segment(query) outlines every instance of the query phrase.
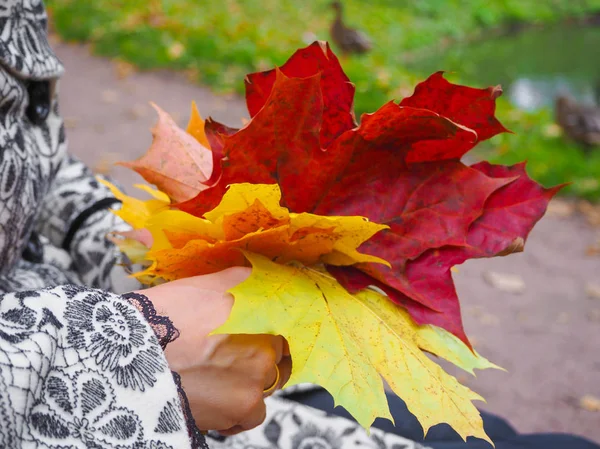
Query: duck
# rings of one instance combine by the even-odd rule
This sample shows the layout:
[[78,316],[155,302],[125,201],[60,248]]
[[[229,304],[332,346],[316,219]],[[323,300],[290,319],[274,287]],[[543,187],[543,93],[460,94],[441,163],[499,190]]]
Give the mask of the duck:
[[340,1],[334,1],[331,5],[335,12],[335,18],[333,23],[330,28],[330,34],[333,42],[341,49],[342,53],[346,55],[351,54],[360,54],[368,52],[372,49],[372,43],[368,36],[358,30],[346,26],[343,20],[343,7]]
[[587,153],[594,147],[600,146],[600,107],[596,106],[590,106],[578,104],[575,100],[566,95],[558,95],[555,100],[555,119],[557,123],[562,129],[566,136],[581,146]]

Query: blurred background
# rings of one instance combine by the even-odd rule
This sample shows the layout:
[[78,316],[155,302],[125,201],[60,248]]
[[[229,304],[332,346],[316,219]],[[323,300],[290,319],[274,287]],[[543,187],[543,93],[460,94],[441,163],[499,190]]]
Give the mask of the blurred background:
[[138,158],[149,147],[155,115],[147,103],[154,100],[183,126],[187,123],[190,101],[195,100],[203,116],[210,115],[232,126],[239,126],[247,115],[242,95],[245,74],[283,64],[293,52],[317,39],[329,41],[356,88],[355,113],[373,112],[387,101],[411,95],[415,85],[437,70],[446,70],[451,81],[479,87],[501,84],[505,93],[498,101],[497,117],[515,134],[502,134],[479,146],[470,158],[508,164],[528,160],[528,174],[545,185],[571,182],[534,231],[524,253],[494,260],[468,262],[455,274],[467,330],[479,351],[509,372],[481,372],[477,379],[455,372],[458,377],[489,400],[481,407],[507,418],[518,430],[572,432],[600,442],[600,125],[600,0],[346,0],[332,5],[331,0],[297,2],[278,0],[147,0],[143,2],[119,0],[45,0],[51,17],[52,43],[68,71],[61,85],[62,107],[72,151],[101,173],[110,173],[129,188],[139,177],[114,165],[114,161]]

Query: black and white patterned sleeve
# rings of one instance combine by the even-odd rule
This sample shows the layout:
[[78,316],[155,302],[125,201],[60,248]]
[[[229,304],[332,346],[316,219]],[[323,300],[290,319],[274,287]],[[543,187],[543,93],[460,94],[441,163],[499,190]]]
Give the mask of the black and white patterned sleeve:
[[63,162],[55,178],[51,189],[44,202],[38,221],[38,231],[49,239],[53,245],[69,251],[82,282],[86,285],[119,293],[139,288],[137,281],[128,277],[121,264],[121,255],[117,248],[106,236],[109,232],[129,229],[127,224],[110,212],[109,208],[120,208],[120,203],[104,185],[100,184],[90,169],[72,156],[68,156]]
[[[165,322],[155,317],[148,322],[140,310],[148,306],[142,295],[120,296],[97,290],[73,286],[61,286],[50,289],[5,294],[0,296],[0,447],[56,448],[74,447],[157,449],[206,447],[204,440],[191,442],[178,390],[152,326],[164,326]],[[170,332],[158,333],[167,340],[174,336]]]

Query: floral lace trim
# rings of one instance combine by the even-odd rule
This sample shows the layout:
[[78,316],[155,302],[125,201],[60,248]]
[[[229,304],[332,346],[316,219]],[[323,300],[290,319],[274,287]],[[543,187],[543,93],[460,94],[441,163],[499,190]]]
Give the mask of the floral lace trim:
[[[180,334],[168,317],[158,315],[151,301],[144,295],[132,292],[121,295],[140,311],[152,328],[157,337],[162,348],[164,350],[169,343],[177,339]],[[177,388],[180,402],[186,423],[191,445],[193,449],[209,449],[203,434],[197,427],[191,411],[188,399],[182,386],[180,376],[176,372],[172,371],[173,378]]]
[[203,434],[198,428],[193,417],[187,397],[181,383],[180,375],[173,371],[172,372],[173,378],[177,386],[180,402],[186,423],[191,444],[193,449],[209,449]]
[[132,292],[121,295],[123,296],[121,297],[127,300],[142,313],[142,314],[155,333],[163,350],[166,348],[167,344],[175,340],[179,337],[180,333],[169,318],[165,316],[158,315],[151,301],[144,295]]

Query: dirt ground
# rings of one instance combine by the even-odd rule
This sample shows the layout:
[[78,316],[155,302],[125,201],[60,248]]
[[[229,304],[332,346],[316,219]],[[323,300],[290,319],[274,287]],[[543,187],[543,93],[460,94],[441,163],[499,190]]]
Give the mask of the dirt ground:
[[[456,376],[488,400],[481,408],[505,417],[521,432],[570,432],[600,442],[600,358],[600,255],[585,255],[591,246],[600,244],[600,228],[593,228],[581,215],[570,213],[569,205],[561,202],[537,226],[531,235],[524,253],[503,258],[467,262],[455,275],[467,332],[472,338],[478,351],[509,371],[482,371],[476,378],[457,372]],[[241,98],[216,96],[207,89],[188,83],[183,76],[167,73],[132,73],[123,80],[124,68],[119,69],[110,61],[90,56],[86,47],[55,43],[55,49],[68,70],[61,85],[62,111],[66,121],[71,151],[97,170],[110,173],[128,187],[142,179],[128,170],[111,166],[117,160],[132,160],[145,152],[151,141],[150,129],[157,116],[147,103],[151,100],[173,115],[180,125],[186,124],[192,99],[196,101],[201,112],[233,126],[240,125],[247,112]]]

